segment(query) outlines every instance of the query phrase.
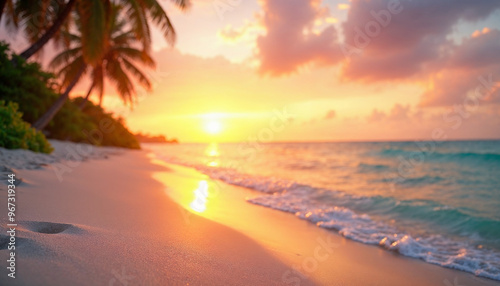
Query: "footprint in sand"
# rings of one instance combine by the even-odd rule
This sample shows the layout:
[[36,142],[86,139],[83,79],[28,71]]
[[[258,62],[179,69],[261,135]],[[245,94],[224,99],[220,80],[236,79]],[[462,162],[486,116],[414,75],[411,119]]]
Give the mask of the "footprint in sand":
[[48,222],[28,221],[24,221],[21,225],[32,232],[36,232],[45,234],[49,234],[70,233],[75,234],[80,233],[84,230],[72,224],[56,223]]

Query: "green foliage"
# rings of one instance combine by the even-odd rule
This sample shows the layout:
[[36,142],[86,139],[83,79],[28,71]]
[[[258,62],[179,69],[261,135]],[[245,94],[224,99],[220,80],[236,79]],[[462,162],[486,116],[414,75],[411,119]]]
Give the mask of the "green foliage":
[[[53,74],[47,73],[42,71],[40,65],[36,63],[28,63],[15,55],[11,56],[17,60],[16,66],[11,62],[7,53],[7,45],[0,45],[0,83],[0,100],[17,102],[24,120],[32,124],[45,113],[57,99],[59,95],[55,91],[56,86]],[[83,139],[82,135],[78,134],[78,126],[83,125],[89,120],[80,112],[76,112],[78,108],[67,102],[61,110],[46,128],[46,131],[50,138],[75,141],[79,141]]]
[[[17,103],[23,120],[32,124],[49,109],[59,96],[56,90],[58,88],[53,75],[42,71],[40,65],[36,63],[28,63],[15,55],[9,55],[8,46],[0,42],[0,100]],[[75,142],[88,142],[95,145],[124,147],[136,149],[140,148],[139,143],[123,124],[122,120],[116,119],[109,113],[91,103],[87,103],[87,107],[82,111],[77,107],[80,101],[68,100],[47,127],[44,131],[47,137],[60,140],[67,140]],[[112,132],[108,130],[103,131],[101,127],[103,120],[116,127]],[[99,141],[88,135],[98,133],[102,133],[102,137]],[[11,62],[11,58],[16,59],[16,65]]]
[[4,101],[0,101],[0,146],[9,149],[28,149],[35,152],[50,153],[54,150],[53,149],[43,134],[30,126],[30,124],[22,120],[22,114],[18,110],[18,104],[10,102],[6,105]]
[[[86,136],[86,140],[95,145],[106,146],[115,146],[124,147],[132,149],[140,149],[140,144],[136,138],[126,127],[123,118],[115,118],[112,114],[107,112],[101,107],[96,105],[89,101],[87,101],[85,106],[83,112],[89,119],[94,128],[81,129]],[[83,100],[81,96],[72,101],[74,106],[79,106]]]
[[[106,81],[112,83],[125,104],[133,104],[136,98],[136,91],[133,80],[147,90],[151,89],[152,85],[147,75],[139,68],[137,64],[147,67],[155,67],[155,63],[148,49],[141,49],[139,40],[128,26],[129,19],[119,11],[124,7],[113,4],[110,8],[109,23],[100,30],[107,34],[103,55],[98,59],[90,60],[98,52],[92,52],[94,48],[98,49],[100,45],[86,43],[85,27],[86,27],[84,15],[76,15],[74,19],[77,29],[63,29],[61,38],[67,45],[67,49],[63,50],[53,58],[49,66],[58,71],[57,76],[62,79],[62,83],[65,87],[73,80],[80,70],[83,63],[87,64],[89,76],[92,82],[90,90],[98,94],[100,102],[103,99]],[[95,3],[98,7],[103,4],[99,0]]]
[[[52,102],[56,100],[57,96],[53,89],[54,81],[53,75],[42,71],[39,64],[35,63],[27,63],[21,58],[14,55],[10,56],[8,53],[8,46],[0,42],[0,100],[17,102],[19,105],[19,109],[23,114],[23,119],[28,122],[32,123],[41,116],[51,106]],[[15,59],[16,64],[11,62],[11,57]]]

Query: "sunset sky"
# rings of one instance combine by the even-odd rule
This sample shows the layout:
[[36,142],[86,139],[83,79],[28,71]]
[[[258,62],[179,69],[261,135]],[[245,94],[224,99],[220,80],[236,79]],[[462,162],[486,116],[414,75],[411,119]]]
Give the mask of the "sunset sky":
[[[161,133],[184,142],[233,141],[258,140],[262,141],[397,140],[430,139],[438,132],[443,139],[500,138],[500,1],[430,0],[412,1],[254,0],[195,0],[187,12],[180,12],[167,1],[161,1],[175,25],[178,37],[175,48],[169,48],[158,32],[154,37],[154,57],[157,62],[157,70],[148,72],[154,83],[154,91],[150,93],[139,91],[139,104],[131,111],[123,106],[110,86],[107,90],[105,106],[126,116],[128,126],[134,131]],[[3,34],[17,51],[24,46],[21,38]],[[74,94],[86,92],[89,82],[82,82]],[[44,60],[51,55],[50,51],[45,51]]]

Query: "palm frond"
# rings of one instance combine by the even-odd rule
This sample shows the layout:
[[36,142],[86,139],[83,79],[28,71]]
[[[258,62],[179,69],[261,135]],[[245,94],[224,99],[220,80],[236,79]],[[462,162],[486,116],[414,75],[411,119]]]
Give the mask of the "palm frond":
[[56,49],[62,47],[66,49],[70,48],[72,43],[75,44],[80,44],[81,46],[81,38],[79,35],[71,33],[71,25],[67,22],[72,21],[71,17],[71,13],[70,16],[67,17],[71,18],[62,26],[60,31],[54,36],[53,41],[54,44]]
[[151,90],[152,86],[150,81],[146,75],[132,63],[126,59],[122,59],[125,69],[133,75],[141,85],[149,91]]
[[105,51],[105,45],[104,45],[106,37],[106,24],[107,19],[105,6],[102,0],[83,0],[79,2],[77,8],[81,18],[81,40],[85,62],[92,65],[96,63],[103,55]]
[[131,43],[136,40],[135,36],[133,31],[127,31],[129,32],[122,33],[118,35],[112,37],[111,40],[115,46],[127,46]]
[[24,26],[24,31],[30,42],[35,42],[41,35],[45,33],[52,23],[57,17],[57,13],[59,5],[55,0],[38,0],[36,1],[16,1],[14,11],[17,16],[17,21]]
[[78,75],[82,66],[85,65],[86,67],[84,73],[85,75],[87,67],[85,62],[83,58],[83,56],[79,56],[73,61],[62,68],[58,73],[58,77],[62,77],[62,80],[61,87],[65,87],[69,85]]
[[135,93],[135,89],[128,75],[124,72],[123,67],[119,61],[110,61],[106,66],[106,72],[107,76],[115,85],[117,91],[124,102],[126,104],[130,103],[132,106],[133,102],[133,96]]
[[68,50],[65,50],[60,53],[53,58],[49,65],[49,68],[54,69],[56,69],[64,64],[67,64],[73,60],[81,56],[82,49],[81,46],[80,47],[76,47]]
[[16,30],[19,26],[19,20],[18,15],[15,10],[15,4],[13,0],[7,0],[4,13],[6,21],[5,19],[6,26],[10,29],[14,28],[12,29]]
[[144,49],[149,50],[151,46],[151,38],[149,25],[147,20],[147,16],[143,5],[139,1],[135,0],[126,0],[126,14],[133,31],[137,39],[141,41]]
[[191,5],[191,1],[189,0],[170,0],[173,2],[180,8],[183,10],[189,8]]
[[[176,35],[174,27],[166,13],[163,8],[158,2],[157,0],[140,0],[146,6],[150,16],[153,23],[158,26],[163,33],[165,38],[169,44],[173,45],[176,39]],[[175,0],[174,2],[182,8],[186,8],[189,4],[189,1]]]
[[112,49],[115,54],[119,54],[124,56],[132,60],[138,61],[147,66],[153,68],[155,67],[155,62],[147,52],[143,51],[130,47],[119,46]]

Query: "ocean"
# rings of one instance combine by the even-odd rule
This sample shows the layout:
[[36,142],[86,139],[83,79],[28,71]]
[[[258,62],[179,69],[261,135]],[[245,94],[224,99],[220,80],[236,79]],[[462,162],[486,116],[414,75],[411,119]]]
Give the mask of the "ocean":
[[500,141],[417,141],[411,142],[298,143],[283,143],[181,144],[177,145],[159,144],[147,144],[146,148],[152,150],[161,160],[194,168],[215,179],[262,192],[261,196],[249,199],[248,203],[259,205],[294,214],[298,219],[302,219],[356,241],[373,245],[430,263],[473,273],[479,276],[500,280]]

